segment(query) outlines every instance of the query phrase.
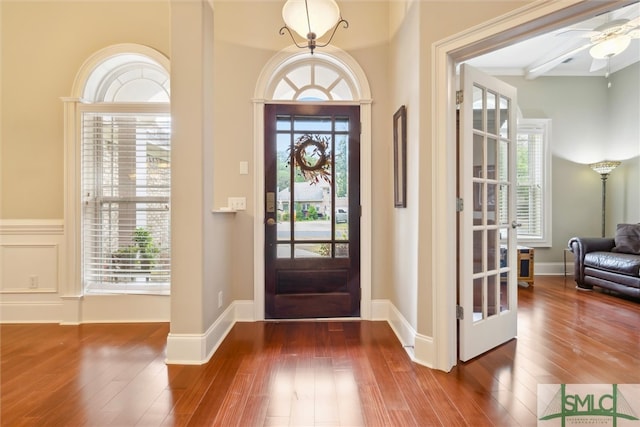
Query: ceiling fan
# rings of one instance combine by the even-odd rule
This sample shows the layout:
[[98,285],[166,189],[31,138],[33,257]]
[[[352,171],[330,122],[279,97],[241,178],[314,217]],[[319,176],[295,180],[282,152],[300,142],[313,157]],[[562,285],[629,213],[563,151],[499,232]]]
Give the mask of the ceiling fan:
[[590,73],[608,66],[610,59],[624,51],[630,44],[632,39],[640,39],[640,16],[633,19],[616,19],[602,24],[591,30],[587,29],[568,29],[555,34],[562,37],[576,37],[590,40],[585,43],[578,43],[577,47],[548,60],[541,64],[535,65],[527,69],[525,74],[528,79],[532,79],[552,69],[561,63],[568,60],[580,52],[588,49],[592,59]]

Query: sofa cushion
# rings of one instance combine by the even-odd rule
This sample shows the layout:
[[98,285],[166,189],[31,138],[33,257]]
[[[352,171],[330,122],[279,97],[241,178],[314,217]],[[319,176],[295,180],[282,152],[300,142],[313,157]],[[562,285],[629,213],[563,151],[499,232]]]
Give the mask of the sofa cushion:
[[632,254],[640,255],[640,224],[618,224],[615,239],[615,247],[611,250],[614,252]]
[[638,277],[640,274],[640,256],[631,254],[604,252],[593,252],[585,254],[584,265],[590,267],[604,270]]

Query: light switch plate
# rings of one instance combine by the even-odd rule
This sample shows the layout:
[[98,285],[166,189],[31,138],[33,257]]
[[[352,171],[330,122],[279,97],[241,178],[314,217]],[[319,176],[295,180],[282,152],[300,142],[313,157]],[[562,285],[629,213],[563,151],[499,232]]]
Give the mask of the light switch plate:
[[244,197],[229,197],[228,200],[228,207],[234,210],[238,211],[242,210],[246,210],[246,198]]
[[246,175],[249,173],[248,168],[248,162],[246,161],[240,161],[239,167],[239,171],[240,175]]

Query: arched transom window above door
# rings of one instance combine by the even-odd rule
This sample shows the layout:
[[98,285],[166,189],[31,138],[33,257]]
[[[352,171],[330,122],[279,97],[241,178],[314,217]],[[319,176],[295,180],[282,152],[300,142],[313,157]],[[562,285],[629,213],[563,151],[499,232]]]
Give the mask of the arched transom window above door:
[[320,57],[316,54],[313,58],[299,59],[284,64],[271,82],[269,90],[271,100],[292,101],[307,101],[311,102],[326,101],[353,101],[359,98],[353,76],[349,74],[341,64],[337,64],[329,58]]

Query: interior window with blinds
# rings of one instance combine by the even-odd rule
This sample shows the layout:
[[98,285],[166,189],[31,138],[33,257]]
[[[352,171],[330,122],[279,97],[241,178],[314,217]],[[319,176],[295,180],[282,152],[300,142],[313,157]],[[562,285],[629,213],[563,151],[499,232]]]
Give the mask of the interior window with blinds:
[[550,120],[544,119],[525,119],[518,122],[517,151],[517,174],[516,197],[517,221],[521,225],[518,229],[518,242],[539,246],[545,246],[550,245],[550,152],[549,148]]
[[168,293],[170,278],[170,167],[171,163],[170,130],[171,124],[169,113],[114,113],[100,112],[82,112],[82,160],[83,228],[83,276],[86,292],[120,292]]

